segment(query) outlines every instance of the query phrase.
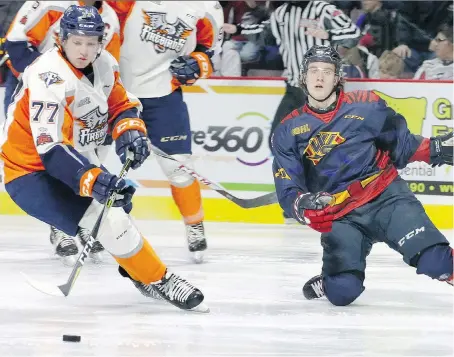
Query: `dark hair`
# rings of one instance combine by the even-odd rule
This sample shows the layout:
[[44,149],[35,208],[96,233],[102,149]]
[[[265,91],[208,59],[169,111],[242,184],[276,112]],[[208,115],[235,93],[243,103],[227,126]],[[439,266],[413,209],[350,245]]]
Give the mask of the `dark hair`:
[[448,23],[444,23],[438,27],[438,32],[443,34],[452,44],[453,42],[453,28],[452,24]]

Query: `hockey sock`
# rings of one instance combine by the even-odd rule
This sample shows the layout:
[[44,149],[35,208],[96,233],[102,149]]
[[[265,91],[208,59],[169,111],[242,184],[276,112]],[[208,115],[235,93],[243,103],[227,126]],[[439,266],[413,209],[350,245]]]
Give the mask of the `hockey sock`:
[[433,279],[437,279],[443,281],[451,281],[450,284],[452,284],[453,274],[453,249],[448,245],[436,245],[429,248],[422,252],[417,263],[417,274],[423,274],[428,276]]
[[115,260],[128,272],[132,279],[147,284],[161,280],[167,268],[157,255],[146,239],[142,238],[142,245],[128,257],[122,257],[114,256]]
[[200,185],[198,181],[194,180],[189,186],[183,187],[178,187],[171,184],[171,190],[173,198],[180,212],[183,217],[185,224],[195,224],[201,222],[204,218],[204,214],[202,206]]

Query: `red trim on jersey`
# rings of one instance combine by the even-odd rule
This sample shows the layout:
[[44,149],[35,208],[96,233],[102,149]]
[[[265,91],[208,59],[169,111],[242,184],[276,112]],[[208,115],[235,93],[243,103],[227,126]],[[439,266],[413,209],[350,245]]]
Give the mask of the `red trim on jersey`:
[[416,151],[410,159],[409,162],[420,161],[427,162],[425,163],[430,163],[430,139],[425,137]]
[[367,203],[381,194],[394,180],[398,175],[397,169],[391,164],[386,167],[386,168],[378,177],[365,185],[360,181],[356,181],[349,185],[346,191],[348,192],[349,196],[342,202],[331,207],[328,213],[332,213],[334,216],[334,220],[346,215],[353,210]]
[[345,95],[343,91],[341,91],[339,96],[337,100],[337,104],[335,109],[329,112],[322,114],[317,113],[310,109],[308,105],[306,103],[303,108],[303,112],[310,114],[317,118],[325,123],[329,123],[333,118],[338,111],[340,107],[345,100]]

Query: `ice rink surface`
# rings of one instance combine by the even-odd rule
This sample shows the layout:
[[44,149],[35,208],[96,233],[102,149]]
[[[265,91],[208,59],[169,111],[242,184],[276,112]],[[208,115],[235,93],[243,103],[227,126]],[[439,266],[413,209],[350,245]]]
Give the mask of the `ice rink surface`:
[[[321,250],[316,232],[297,226],[268,226],[207,223],[206,227],[209,249],[206,254],[206,264],[192,265],[188,256],[182,223],[138,221],[138,225],[170,268],[185,277],[202,290],[211,309],[209,315],[184,312],[166,303],[148,300],[139,293],[130,282],[119,275],[114,261],[109,256],[101,266],[87,262],[69,298],[60,298],[44,295],[31,288],[20,275],[21,270],[35,278],[57,285],[66,281],[70,271],[52,256],[47,227],[31,218],[0,216],[1,257],[0,262],[0,356],[57,357],[210,356],[365,356],[422,356],[453,356],[453,288],[447,285],[416,274],[414,269],[406,266],[399,255],[382,244],[376,244],[369,257],[364,294],[350,307],[334,307],[325,300],[306,301],[300,291],[306,280],[320,272]],[[62,334],[82,335],[81,343],[62,342]],[[445,232],[451,242],[453,232]]]

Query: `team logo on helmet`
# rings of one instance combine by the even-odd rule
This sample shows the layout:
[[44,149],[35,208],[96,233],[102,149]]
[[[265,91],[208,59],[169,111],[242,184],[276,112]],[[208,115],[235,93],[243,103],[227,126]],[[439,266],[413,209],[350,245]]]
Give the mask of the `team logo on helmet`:
[[144,22],[140,36],[141,40],[145,42],[152,42],[157,53],[163,53],[169,50],[175,51],[177,53],[181,51],[186,43],[189,36],[193,30],[189,25],[179,18],[173,23],[166,22],[166,13],[144,11],[143,9]]
[[88,145],[94,142],[98,145],[102,144],[106,136],[108,127],[107,123],[108,121],[108,117],[107,113],[101,113],[99,106],[94,109],[77,120],[82,124],[82,129],[80,130],[79,143],[83,146]]
[[62,84],[64,81],[57,73],[50,71],[42,73],[39,74],[39,78],[44,82],[47,88],[53,84]]

